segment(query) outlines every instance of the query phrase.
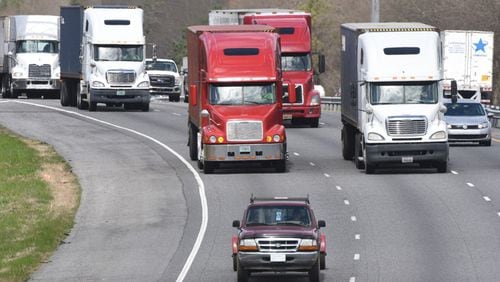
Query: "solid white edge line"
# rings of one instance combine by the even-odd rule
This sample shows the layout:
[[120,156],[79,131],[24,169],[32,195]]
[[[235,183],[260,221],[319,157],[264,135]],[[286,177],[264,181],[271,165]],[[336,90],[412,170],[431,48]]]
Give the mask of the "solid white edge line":
[[117,125],[91,117],[75,112],[49,106],[26,102],[18,101],[14,101],[17,103],[25,104],[49,109],[75,115],[90,120],[113,127],[136,134],[153,142],[164,148],[176,157],[192,172],[198,184],[200,198],[202,210],[202,220],[199,232],[190,254],[184,266],[176,280],[178,282],[183,281],[193,262],[201,245],[206,231],[208,220],[208,208],[204,184],[199,174],[190,163],[179,154],[168,146],[157,140],[151,137],[134,130]]
[[466,184],[470,187],[474,187],[476,186],[472,183],[468,183]]

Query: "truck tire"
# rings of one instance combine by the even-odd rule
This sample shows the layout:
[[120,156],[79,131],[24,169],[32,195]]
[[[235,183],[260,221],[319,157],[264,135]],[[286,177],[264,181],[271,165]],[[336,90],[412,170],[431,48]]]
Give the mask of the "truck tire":
[[180,93],[176,93],[178,94],[174,94],[174,100],[175,102],[179,102],[180,100]]
[[354,156],[354,134],[352,128],[351,130],[349,126],[344,125],[341,132],[342,146],[342,153],[344,160],[352,160]]
[[188,127],[189,141],[188,143],[189,147],[190,159],[194,161],[194,160],[198,160],[198,156],[197,137],[197,131],[195,127],[190,123]]
[[309,118],[309,123],[311,128],[318,128],[319,126],[319,118],[311,118],[310,120]]
[[237,260],[237,281],[240,282],[247,282],[249,277],[249,275],[248,271],[243,269],[239,260]]
[[149,102],[147,103],[143,103],[142,106],[141,110],[144,112],[149,112],[150,107],[150,103]]
[[435,165],[436,168],[438,173],[446,173],[447,171],[447,161],[443,161],[445,162],[437,162]]
[[320,269],[323,270],[326,268],[326,253],[322,253],[324,252],[320,253]]
[[88,106],[88,110],[91,111],[96,111],[97,109],[97,103],[95,102],[90,101],[90,100],[89,98]]
[[354,152],[354,162],[357,169],[364,169],[363,153],[362,146],[362,135],[359,133],[357,133],[355,138],[355,142],[354,147],[355,145]]
[[86,101],[83,101],[82,96],[80,90],[80,85],[77,83],[75,88],[77,101],[77,105],[76,105],[78,109],[80,109],[84,110],[88,109],[89,105]]
[[5,75],[2,77],[1,86],[1,93],[3,98],[10,98],[10,79],[9,75]]
[[309,276],[310,282],[319,282],[320,280],[320,261],[319,263],[320,258],[318,258],[318,259],[309,271]]

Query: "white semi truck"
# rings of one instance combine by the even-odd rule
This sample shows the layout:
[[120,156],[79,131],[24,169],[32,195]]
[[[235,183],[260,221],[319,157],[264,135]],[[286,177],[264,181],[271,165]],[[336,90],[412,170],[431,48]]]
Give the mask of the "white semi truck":
[[61,7],[61,105],[66,106],[76,106],[80,109],[88,109],[95,112],[98,102],[110,106],[123,106],[127,109],[140,109],[144,111],[149,111],[150,98],[149,87],[149,78],[145,69],[145,38],[143,32],[143,9],[131,6],[111,6],[107,5],[86,7],[74,6]]
[[443,114],[446,110],[442,103],[440,92],[442,76],[439,31],[431,26],[419,23],[348,23],[341,25],[341,91],[342,95],[341,116],[343,126],[341,134],[342,138],[342,151],[344,160],[354,160],[357,168],[364,168],[367,173],[371,173],[382,164],[407,163],[416,163],[437,168],[438,172],[447,172],[449,146],[448,145],[446,124],[443,120]]
[[59,80],[60,76],[59,55],[59,17],[46,15],[15,15],[15,16],[0,17],[0,62],[1,90],[4,98],[16,98],[22,93],[26,93],[27,97],[38,97],[42,95],[59,96],[60,85]]
[[[492,98],[493,57],[494,33],[490,31],[449,30],[441,31],[443,62],[443,72],[445,77],[456,79],[459,98],[478,100],[485,104],[489,104]],[[444,92],[445,98],[449,96],[450,84],[444,84]]]

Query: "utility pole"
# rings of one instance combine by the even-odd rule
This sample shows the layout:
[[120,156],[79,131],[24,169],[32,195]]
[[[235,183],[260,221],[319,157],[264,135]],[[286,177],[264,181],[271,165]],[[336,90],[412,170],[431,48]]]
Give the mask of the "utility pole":
[[379,0],[372,0],[372,9],[371,18],[371,22],[380,22],[380,5]]

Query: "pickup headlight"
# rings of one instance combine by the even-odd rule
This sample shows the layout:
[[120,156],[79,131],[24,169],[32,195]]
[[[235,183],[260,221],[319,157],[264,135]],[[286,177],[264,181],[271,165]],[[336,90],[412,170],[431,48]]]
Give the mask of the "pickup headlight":
[[92,87],[95,88],[100,88],[105,87],[105,84],[103,82],[97,81],[93,81],[92,83]]
[[13,77],[17,78],[18,77],[22,77],[23,75],[23,73],[21,72],[14,72],[13,75]]
[[149,81],[144,81],[140,83],[139,82],[138,87],[149,87]]
[[444,131],[439,131],[431,135],[430,139],[445,139],[446,137],[446,132]]
[[180,77],[176,77],[175,80],[175,85],[180,85],[181,81],[181,78]]
[[254,239],[242,239],[241,241],[240,239],[239,250],[242,251],[258,251],[257,245]]
[[314,239],[302,239],[298,249],[298,251],[317,251],[318,249],[318,245],[316,240]]

